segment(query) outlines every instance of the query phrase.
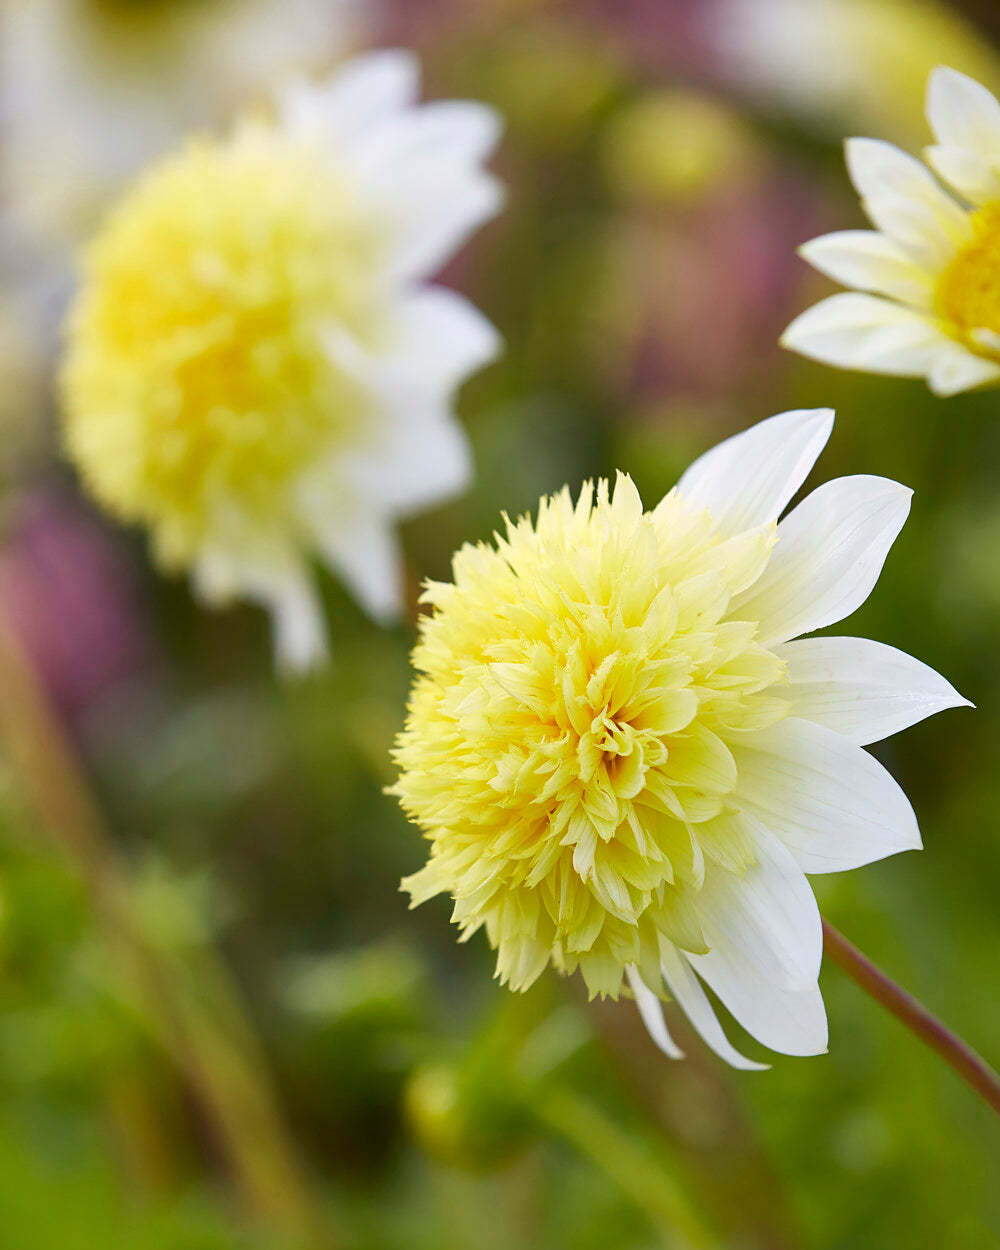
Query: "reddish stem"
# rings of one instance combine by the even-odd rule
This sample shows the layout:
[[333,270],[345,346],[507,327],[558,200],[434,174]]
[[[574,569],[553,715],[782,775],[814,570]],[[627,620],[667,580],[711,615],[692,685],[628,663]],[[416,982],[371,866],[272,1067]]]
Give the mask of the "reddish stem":
[[877,968],[865,955],[824,919],[823,924],[825,954],[836,963],[866,992],[900,1020],[927,1045],[945,1060],[996,1112],[1000,1115],[1000,1077],[973,1049],[932,1014],[918,1001]]

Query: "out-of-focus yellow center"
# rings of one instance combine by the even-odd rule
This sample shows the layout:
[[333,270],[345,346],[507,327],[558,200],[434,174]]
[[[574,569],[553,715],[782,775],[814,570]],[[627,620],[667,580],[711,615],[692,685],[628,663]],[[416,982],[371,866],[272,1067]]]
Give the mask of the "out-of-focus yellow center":
[[330,327],[345,326],[363,342],[374,333],[373,238],[350,195],[320,152],[291,142],[278,129],[252,124],[224,143],[199,140],[155,166],[116,210],[85,256],[82,288],[70,319],[63,383],[64,431],[69,451],[96,497],[119,516],[151,525],[157,554],[167,565],[183,565],[220,525],[263,530],[290,523],[288,487],[303,470],[357,426],[365,414],[358,386],[332,363],[324,341]]
[[1000,204],[993,204],[978,210],[972,217],[972,238],[957,254],[939,278],[936,294],[937,313],[944,321],[950,333],[977,354],[1000,361]]
[[706,950],[696,903],[708,862],[741,875],[753,861],[753,851],[732,815],[739,771],[731,745],[786,716],[790,704],[772,688],[784,678],[783,661],[756,641],[757,624],[739,613],[739,596],[764,570],[776,537],[773,525],[728,539],[718,537],[707,514],[693,511],[674,493],[647,514],[628,478],[620,478],[612,502],[605,483],[584,490],[575,507],[567,491],[541,502],[536,525],[523,518],[493,547],[464,547],[454,558],[454,585],[431,584],[425,596],[435,613],[424,619],[414,661],[418,674],[395,756],[401,772],[394,791],[432,844],[428,864],[404,883],[415,904],[443,891],[455,900],[453,919],[467,936],[482,926],[498,953],[498,974],[516,990],[529,986],[549,962],[569,973],[579,966],[592,993],[616,995],[630,962],[647,971],[647,985],[659,984],[659,937],[693,951]]

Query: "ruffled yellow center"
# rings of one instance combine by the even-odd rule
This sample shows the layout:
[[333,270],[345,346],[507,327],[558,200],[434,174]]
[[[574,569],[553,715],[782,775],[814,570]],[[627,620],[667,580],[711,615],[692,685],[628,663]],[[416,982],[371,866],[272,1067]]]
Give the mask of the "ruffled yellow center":
[[401,773],[393,790],[431,843],[429,863],[403,884],[415,905],[442,891],[455,898],[453,918],[467,937],[483,925],[498,954],[498,975],[516,989],[526,988],[549,962],[568,973],[580,966],[591,993],[618,994],[625,964],[649,968],[648,985],[659,985],[659,934],[694,952],[706,950],[694,903],[705,879],[706,858],[741,874],[754,860],[731,817],[738,774],[731,743],[784,717],[789,704],[770,689],[785,678],[782,660],[755,641],[756,623],[740,618],[738,597],[764,569],[777,534],[772,524],[724,541],[707,514],[693,511],[673,492],[647,514],[630,479],[619,476],[612,502],[605,482],[585,487],[575,507],[567,490],[541,502],[536,525],[522,518],[491,546],[464,547],[454,558],[454,584],[429,584],[424,598],[435,610],[423,620],[413,660],[419,672],[395,755]]
[[159,558],[172,565],[188,562],[205,536],[223,525],[268,528],[285,517],[288,483],[358,420],[360,400],[355,383],[331,362],[325,339],[331,325],[345,325],[362,340],[372,331],[372,231],[356,219],[356,205],[321,154],[264,125],[246,125],[228,142],[197,141],[155,166],[117,209],[86,254],[82,289],[71,317],[63,381],[65,436],[69,451],[97,498],[122,517],[151,525]]
[[976,354],[1000,361],[1000,204],[993,204],[978,210],[971,218],[972,236],[969,242],[961,248],[939,278],[936,293],[937,310],[952,336],[960,340]]

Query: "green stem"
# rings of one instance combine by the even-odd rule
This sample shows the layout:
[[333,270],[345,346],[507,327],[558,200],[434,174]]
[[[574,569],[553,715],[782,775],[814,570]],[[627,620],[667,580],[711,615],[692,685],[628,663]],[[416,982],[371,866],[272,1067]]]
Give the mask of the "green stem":
[[993,1110],[1000,1114],[1000,1076],[962,1039],[949,1029],[917,1000],[893,981],[870,961],[865,955],[824,919],[823,924],[825,953],[847,973],[862,989],[894,1015],[910,1030],[949,1064]]

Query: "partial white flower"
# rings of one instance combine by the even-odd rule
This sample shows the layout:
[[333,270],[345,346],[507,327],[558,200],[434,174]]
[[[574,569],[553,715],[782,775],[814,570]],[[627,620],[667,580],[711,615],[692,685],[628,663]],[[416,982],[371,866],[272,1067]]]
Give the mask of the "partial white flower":
[[828,481],[778,521],[827,441],[834,414],[820,410],[784,412],[726,441],[697,460],[656,508],[646,512],[630,479],[542,499],[536,521],[508,522],[506,536],[456,553],[453,584],[429,584],[407,723],[396,745],[399,778],[392,789],[431,845],[427,864],[403,883],[415,906],[440,892],[451,896],[463,940],[482,927],[497,953],[497,975],[515,991],[528,987],[550,964],[565,974],[580,970],[592,995],[633,994],[652,1038],[669,1057],[681,1057],[662,1014],[661,999],[674,999],[709,1046],[735,1067],[760,1068],[729,1043],[705,990],[707,985],[742,1026],[765,1046],[788,1055],[816,1055],[827,1047],[827,1020],[818,984],[822,949],[821,919],[806,874],[847,870],[920,845],[916,819],[899,785],[863,747],[964,699],[932,669],[889,646],[851,637],[800,638],[849,615],[867,599],[909,511],[911,491],[884,477],[856,476]]
[[192,128],[212,125],[281,86],[306,68],[321,71],[366,42],[377,18],[380,0],[214,0],[210,3],[178,3],[174,0],[135,5],[93,0],[7,0],[0,8],[0,154],[4,184],[4,210],[26,237],[62,245],[78,243],[91,230],[108,202],[144,164],[167,150]]
[[82,287],[71,314],[63,379],[65,443],[95,497],[120,518],[149,526],[157,559],[168,568],[190,568],[197,591],[213,603],[248,595],[273,612],[279,662],[304,669],[324,654],[325,634],[308,564],[317,552],[380,622],[401,610],[401,565],[393,523],[463,490],[472,472],[467,438],[452,412],[456,388],[499,350],[496,331],[462,296],[427,281],[469,234],[500,207],[500,184],[482,167],[500,135],[500,121],[489,107],[461,100],[418,105],[418,65],[409,53],[388,51],[357,58],[322,86],[298,85],[280,97],[276,122],[245,121],[226,140],[199,139],[154,165],[118,206],[85,254]]
[[846,149],[849,172],[875,230],[846,230],[817,238],[801,247],[802,256],[820,271],[855,290],[828,297],[796,318],[781,337],[784,346],[831,365],[891,375],[926,378],[931,391],[943,397],[1000,380],[1000,104],[984,86],[953,70],[939,66],[929,80],[927,113],[936,141],[924,154],[930,169],[891,144],[871,139],[849,139]]
[[756,106],[794,118],[814,131],[836,136],[855,129],[875,127],[899,142],[919,141],[923,121],[917,98],[931,68],[943,60],[984,80],[997,77],[998,65],[995,53],[955,7],[931,0],[915,5],[907,0],[715,0],[697,7],[704,35],[718,59],[721,74],[737,89],[753,97]]

